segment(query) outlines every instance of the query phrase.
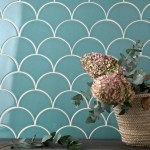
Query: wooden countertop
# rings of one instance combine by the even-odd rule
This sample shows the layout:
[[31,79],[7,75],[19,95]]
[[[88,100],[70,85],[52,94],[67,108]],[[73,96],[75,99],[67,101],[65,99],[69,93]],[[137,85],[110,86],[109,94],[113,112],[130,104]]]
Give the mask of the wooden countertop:
[[[121,142],[122,141],[112,140],[81,140],[82,145],[82,149],[80,150],[150,150],[150,146],[149,148],[144,148],[136,147],[128,146]],[[11,141],[12,140],[4,139],[0,139],[0,147],[1,147],[10,143]],[[65,150],[65,149],[61,147],[58,147],[54,149],[49,148],[35,149],[38,150]],[[11,148],[7,147],[5,148],[1,149],[3,150],[8,150]],[[21,148],[21,150],[25,150],[23,149]],[[32,150],[34,150],[33,148]]]

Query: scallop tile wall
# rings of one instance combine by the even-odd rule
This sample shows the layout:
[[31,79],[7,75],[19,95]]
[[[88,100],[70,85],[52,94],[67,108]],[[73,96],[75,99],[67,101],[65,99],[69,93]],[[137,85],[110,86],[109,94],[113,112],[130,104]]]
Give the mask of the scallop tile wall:
[[120,135],[113,111],[109,115],[105,112],[95,124],[87,125],[85,122],[90,106],[93,102],[94,98],[87,99],[85,98],[79,108],[75,108],[71,101],[72,96],[83,91],[87,90],[86,82],[91,81],[90,77],[84,72],[80,65],[79,60],[82,55],[94,51],[111,55],[119,59],[119,52],[124,53],[124,50],[132,45],[138,38],[144,42],[144,48],[141,54],[142,61],[140,65],[146,69],[147,73],[150,73],[150,0],[86,0],[0,0],[0,88],[0,138],[9,138],[32,137],[35,133],[39,138],[54,131],[63,134],[70,134],[78,138],[105,139],[119,139]]

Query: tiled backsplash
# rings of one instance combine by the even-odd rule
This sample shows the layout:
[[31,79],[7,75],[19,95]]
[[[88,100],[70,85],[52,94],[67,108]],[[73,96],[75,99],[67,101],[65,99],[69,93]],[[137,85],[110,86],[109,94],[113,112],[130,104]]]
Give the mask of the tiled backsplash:
[[0,0],[0,48],[1,46],[0,60],[0,138],[8,138],[31,137],[35,134],[39,137],[54,131],[64,134],[70,134],[78,138],[119,139],[120,135],[113,111],[109,114],[105,112],[97,122],[91,125],[84,123],[88,114],[89,108],[92,104],[94,99],[85,99],[78,108],[75,108],[71,101],[72,96],[88,89],[87,82],[91,81],[90,77],[84,72],[80,65],[79,59],[83,54],[95,51],[113,56],[119,59],[119,53],[132,46],[133,42],[139,39],[145,44],[141,56],[141,65],[150,74],[150,0],[61,0]]

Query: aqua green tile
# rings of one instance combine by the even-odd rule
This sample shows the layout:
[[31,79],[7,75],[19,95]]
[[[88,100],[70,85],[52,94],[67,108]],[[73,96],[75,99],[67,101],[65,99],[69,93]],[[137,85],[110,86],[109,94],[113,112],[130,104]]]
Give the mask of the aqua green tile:
[[69,42],[71,46],[73,46],[77,40],[82,39],[80,38],[87,37],[88,35],[88,31],[86,27],[81,22],[74,20],[70,20],[66,21],[59,25],[56,31],[56,36],[60,37],[64,39],[68,42]]
[[142,68],[146,73],[146,74],[150,74],[150,68],[149,70],[150,62],[150,57],[143,56],[139,57],[141,58],[139,64],[138,68]]
[[121,52],[122,54],[126,55],[126,50],[127,48],[131,48],[134,43],[132,40],[126,39],[119,39],[117,40],[112,43],[111,44],[108,49],[107,51],[107,55],[109,55],[113,56],[118,59],[120,59],[121,56],[120,55]]
[[142,1],[142,2],[141,4],[141,0],[126,0],[124,1],[134,4],[142,13],[142,11],[150,2],[150,0],[146,0]]
[[98,4],[103,7],[106,12],[114,5],[117,3],[122,2],[122,0],[110,0],[112,1],[108,0],[91,0],[91,2],[93,2],[97,4]]
[[90,139],[103,139],[107,140],[112,139],[117,139],[117,140],[121,138],[120,134],[118,130],[110,126],[111,127],[107,126],[104,126],[100,127],[95,130],[93,130],[95,131],[91,134]]
[[[32,118],[30,113],[25,110],[21,108],[14,108],[9,110],[2,116],[1,121],[1,123],[8,126],[13,129],[16,134],[17,134],[25,127],[29,125],[33,125],[33,118]],[[17,126],[16,124],[17,122]]]
[[34,89],[34,84],[31,78],[27,75],[23,73],[19,72],[14,72],[12,73],[7,75],[5,79],[3,80],[2,84],[2,88],[12,91],[15,95],[18,100],[20,96],[25,92],[29,90]]
[[17,70],[17,64],[14,62],[15,61],[6,55],[0,55],[0,68],[2,68],[4,69],[1,69],[0,74],[0,82],[2,82],[3,78],[9,73]]
[[3,13],[3,17],[11,21],[19,28],[24,24],[29,21],[36,18],[35,13],[33,8],[29,5],[25,3],[20,2],[16,2],[14,3],[13,3],[7,7]]
[[106,15],[104,9],[103,11],[102,7],[98,6],[97,4],[89,3],[84,3],[82,4],[76,8],[73,14],[73,18],[79,20],[85,24],[86,24],[86,25],[88,28],[89,30],[93,25],[93,24],[100,20],[106,19]]
[[50,132],[54,132],[56,131],[63,126],[69,125],[69,121],[67,117],[62,111],[55,109],[51,109],[53,108],[46,110],[40,114],[40,115],[37,119],[37,120],[36,124],[42,126],[48,130]]
[[49,73],[45,75],[39,80],[39,81],[37,85],[37,88],[42,90],[49,94],[49,95],[52,99],[53,101],[54,99],[59,93],[70,89],[70,87],[69,83],[63,75],[56,73]]
[[111,19],[115,21],[120,24],[123,29],[124,29],[128,26],[127,25],[134,21],[139,20],[140,20],[140,13],[135,6],[132,5],[127,3],[121,3],[117,5],[116,5],[113,7],[112,8],[109,12],[108,15],[108,19]]
[[[38,18],[44,20],[50,24],[53,28],[53,29],[57,29],[55,28],[62,22],[66,20],[67,20],[71,19],[71,15],[69,10],[65,7],[67,6],[65,6],[60,3],[50,3],[48,4],[44,6],[43,6],[38,15]],[[48,14],[50,15],[47,15]]]
[[71,91],[65,91],[67,92],[63,92],[55,99],[54,106],[56,108],[58,108],[62,110],[67,113],[69,117],[71,120],[71,118],[74,114],[74,113],[83,108],[86,108],[87,106],[87,102],[85,98],[83,101],[82,100],[80,106],[76,107],[73,105],[73,101],[72,100],[73,96],[78,95],[76,94],[80,94],[79,93]]
[[112,21],[109,20],[105,21],[100,21],[92,27],[90,35],[92,35],[90,36],[98,39],[106,46],[108,46],[110,43],[111,42],[116,39],[119,38],[121,38],[123,36],[121,28],[115,23]]
[[71,126],[66,126],[58,130],[57,134],[66,135],[70,135],[75,138],[80,139],[87,139],[87,136],[84,130],[80,129],[79,127]]
[[24,94],[19,101],[19,106],[25,108],[30,111],[33,115],[35,117],[43,110],[47,108],[50,108],[52,104],[51,105],[51,100],[49,96],[44,92],[37,90],[31,90],[33,91],[29,91]]
[[7,0],[3,1],[5,0],[0,0],[0,9],[2,12],[5,8],[7,6],[11,3],[12,3],[16,1],[18,0]]
[[17,33],[16,29],[13,24],[6,20],[0,19],[0,32],[1,36],[0,41],[0,48],[4,42],[9,38],[17,35]]
[[105,49],[101,42],[97,39],[89,37],[84,37],[86,38],[81,39],[78,41],[76,43],[73,48],[73,54],[83,57],[82,56],[87,53],[96,52],[105,54]]
[[74,9],[79,5],[85,2],[88,2],[88,0],[69,0],[71,1],[65,0],[54,0],[57,2],[63,3],[65,5],[69,8],[72,13]]
[[149,43],[148,41],[144,47],[143,46],[142,55],[144,55],[150,57],[150,40]]
[[47,3],[53,2],[53,0],[21,0],[28,3],[29,4],[38,12],[38,11],[41,7]]
[[27,56],[31,54],[34,54],[35,53],[35,49],[33,43],[27,39],[22,37],[13,37],[9,39],[4,43],[4,44],[2,48],[2,53],[6,54],[14,58],[18,63],[19,65],[21,61]]
[[[42,75],[53,71],[51,61],[47,58],[43,57],[45,56],[37,55],[32,55],[30,56],[25,58],[21,65],[20,66],[20,70],[27,73],[31,75],[36,82]],[[43,67],[38,67],[41,66]]]
[[2,115],[2,113],[6,110],[11,107],[13,107],[17,105],[16,102],[16,100],[14,96],[15,95],[11,95],[13,94],[11,93],[6,90],[0,90],[0,107],[1,105],[0,110],[0,115]]
[[68,78],[71,83],[72,83],[75,78],[80,74],[84,73],[84,72],[80,64],[80,58],[76,56],[67,56],[63,58],[56,64],[56,66],[55,71],[58,72],[62,73],[64,75]]
[[37,46],[46,38],[53,36],[53,30],[50,25],[41,20],[35,20],[31,21],[24,25],[21,30],[21,36],[23,36],[30,39],[33,43],[34,41],[34,44]]
[[150,5],[147,7],[146,8],[143,13],[142,15],[142,19],[145,20],[150,21]]
[[92,110],[87,108],[85,109],[84,109],[80,111],[80,110],[76,113],[75,114],[75,115],[72,119],[72,124],[73,126],[77,126],[85,131],[88,136],[90,135],[90,134],[93,130],[93,129],[102,125],[105,125],[105,121],[103,117],[101,115],[99,119],[100,120],[98,120],[94,123],[86,123],[86,120],[89,114],[89,111]]
[[42,128],[44,127],[34,126],[28,126],[27,128],[23,129],[23,130],[19,136],[19,138],[33,138],[36,134],[36,138],[42,138],[46,135],[48,135],[48,132],[44,129]]
[[76,81],[75,79],[72,85],[72,89],[76,91],[80,91],[78,92],[82,91],[86,92],[87,91],[91,89],[89,88],[91,87],[87,86],[88,81],[90,84],[92,81],[92,80],[89,76],[88,74],[84,74],[82,75],[77,78],[76,77]]
[[111,113],[107,119],[107,125],[112,126],[118,128],[119,128],[118,125],[118,123],[115,116],[114,112],[112,113]]
[[66,55],[70,55],[71,53],[70,45],[65,41],[63,39],[56,37],[52,37],[54,38],[49,38],[44,41],[43,42],[39,47],[38,49],[38,53],[43,55],[47,57],[51,60],[54,65],[58,60],[59,59]]
[[10,138],[8,139],[12,138],[12,139],[16,138],[14,134],[11,129],[2,125],[0,125],[0,131],[1,135],[0,133],[0,138],[4,138],[2,139],[7,138],[7,139]]
[[[148,41],[150,37],[149,34],[150,36],[150,22],[145,21],[141,20],[140,20],[138,21],[137,21],[131,24],[127,29],[125,33],[125,37],[128,38],[132,39],[136,41],[136,40],[140,40],[144,43]],[[140,32],[141,31],[143,32]]]

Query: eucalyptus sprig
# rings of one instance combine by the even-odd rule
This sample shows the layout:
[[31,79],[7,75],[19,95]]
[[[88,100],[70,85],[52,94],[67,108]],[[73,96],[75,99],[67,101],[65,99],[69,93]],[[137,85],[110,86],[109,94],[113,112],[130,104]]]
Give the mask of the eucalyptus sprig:
[[56,132],[54,132],[49,135],[45,135],[40,142],[37,140],[36,139],[36,135],[34,135],[34,136],[31,140],[23,139],[18,139],[14,141],[13,141],[9,144],[2,147],[0,147],[0,149],[2,149],[6,147],[10,147],[10,149],[23,149],[21,148],[28,149],[43,148],[47,147],[54,148],[58,145],[62,145],[60,146],[64,147],[69,150],[80,150],[81,148],[81,143],[70,135],[67,135],[63,136],[60,134],[56,134]]

